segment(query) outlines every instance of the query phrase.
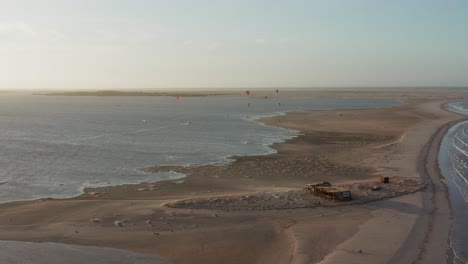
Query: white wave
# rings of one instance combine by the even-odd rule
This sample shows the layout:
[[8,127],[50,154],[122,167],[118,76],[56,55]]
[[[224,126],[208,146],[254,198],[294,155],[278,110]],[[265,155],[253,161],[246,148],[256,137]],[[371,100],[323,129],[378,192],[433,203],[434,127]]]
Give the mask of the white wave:
[[454,137],[456,139],[462,144],[467,147],[468,147],[468,144],[463,140],[459,137],[459,133],[457,132]]
[[466,134],[465,130],[466,132],[466,127],[463,127],[462,131],[461,129],[463,136],[467,137],[468,135],[468,134]]
[[464,155],[467,157],[468,157],[468,152],[460,148],[456,145],[453,146]]
[[451,107],[457,110],[464,112],[468,112],[468,109],[467,109],[460,105],[456,103],[452,103],[451,105],[450,103],[450,107]]
[[468,183],[467,179],[463,177],[463,174],[453,166],[452,165],[451,172],[447,174],[451,175],[451,177],[447,178],[446,176],[446,180],[450,182],[452,187],[454,187],[459,194],[465,202],[468,202],[468,191],[466,187]]

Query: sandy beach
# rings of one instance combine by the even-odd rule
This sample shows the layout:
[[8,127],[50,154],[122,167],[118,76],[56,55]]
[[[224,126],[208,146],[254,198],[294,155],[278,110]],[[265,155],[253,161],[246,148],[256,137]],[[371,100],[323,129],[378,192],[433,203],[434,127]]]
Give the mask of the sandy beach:
[[[441,139],[449,127],[464,118],[457,114],[445,110],[440,106],[448,101],[468,99],[462,92],[410,91],[361,92],[333,91],[286,92],[279,95],[265,91],[251,95],[261,98],[284,97],[309,98],[380,98],[401,100],[406,103],[396,107],[361,110],[299,111],[257,120],[267,125],[283,127],[300,131],[297,137],[272,146],[278,152],[272,155],[232,157],[234,161],[226,166],[209,165],[192,167],[150,167],[141,169],[148,172],[174,171],[186,174],[186,178],[176,180],[88,189],[82,196],[68,199],[44,199],[0,204],[0,240],[63,243],[84,246],[107,247],[160,256],[166,259],[166,263],[441,263],[445,261],[451,221],[450,207],[446,189],[437,166],[437,155]],[[308,194],[302,189],[305,184],[327,181],[352,189],[355,199],[351,202],[334,203]],[[382,186],[382,191],[370,192],[372,186],[381,186],[378,182],[380,176],[389,176],[393,184]]]

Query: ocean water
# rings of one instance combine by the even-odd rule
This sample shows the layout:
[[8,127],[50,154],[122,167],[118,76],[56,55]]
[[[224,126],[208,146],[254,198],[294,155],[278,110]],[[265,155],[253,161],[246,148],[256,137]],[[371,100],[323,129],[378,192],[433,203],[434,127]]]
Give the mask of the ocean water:
[[[468,263],[468,122],[462,122],[450,128],[443,140],[439,156],[439,163],[443,176],[445,177],[449,192],[453,215],[453,224],[450,239],[450,244],[453,255],[449,261],[450,263],[463,264]],[[463,114],[468,115],[468,102],[456,102],[447,105],[447,109],[456,112]]]
[[178,102],[172,97],[79,97],[41,96],[25,94],[0,94],[0,202],[45,198],[60,198],[79,195],[84,187],[114,185],[129,183],[150,182],[185,176],[177,173],[145,173],[137,169],[158,165],[222,164],[228,162],[231,155],[251,155],[268,154],[274,151],[267,146],[295,136],[297,131],[267,126],[254,121],[255,117],[279,114],[289,110],[373,108],[400,105],[399,101],[383,100],[283,99],[270,98],[266,99],[236,98],[227,96],[182,98]]

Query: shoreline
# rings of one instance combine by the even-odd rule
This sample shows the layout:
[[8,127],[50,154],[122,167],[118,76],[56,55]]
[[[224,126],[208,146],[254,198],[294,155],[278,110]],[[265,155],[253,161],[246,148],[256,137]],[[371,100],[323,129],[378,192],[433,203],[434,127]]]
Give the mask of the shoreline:
[[[409,103],[408,102],[394,99],[396,101],[400,101],[401,104],[397,106],[385,106],[373,108],[350,108],[336,109],[314,110],[288,110],[280,111],[270,114],[263,115],[242,119],[248,122],[254,122],[264,126],[266,126],[288,130],[294,135],[283,135],[284,138],[280,139],[280,141],[262,145],[271,151],[267,153],[259,153],[240,155],[231,155],[222,157],[223,160],[215,162],[184,165],[179,165],[167,166],[170,167],[188,167],[186,168],[205,166],[228,166],[239,157],[259,157],[277,154],[278,150],[273,146],[284,143],[290,140],[302,136],[302,131],[281,126],[268,124],[269,123],[261,120],[263,119],[267,119],[276,117],[285,116],[290,113],[304,113],[316,111],[325,112],[348,111],[356,111],[360,110],[369,111],[375,109],[382,109],[394,107],[402,107]],[[93,186],[92,184],[87,186],[84,183],[79,189],[80,193],[65,197],[41,197],[32,199],[18,200],[12,200],[0,202],[2,204],[21,202],[31,202],[49,200],[59,200],[78,199],[93,189],[109,188],[121,186],[134,186],[147,183],[156,184],[161,182],[170,181],[182,180],[188,176],[185,173],[184,176],[175,178],[149,182],[145,181],[128,183],[114,184],[108,185],[106,184]],[[143,168],[133,168],[137,171],[148,173],[145,169],[149,167],[145,167]],[[386,145],[396,144],[397,141],[384,144]],[[9,182],[7,181],[3,182],[0,182],[0,185]],[[175,172],[173,173],[184,174],[172,171],[168,173]],[[375,146],[379,148],[384,146]]]
[[[429,186],[419,193],[422,199],[415,204],[422,202],[422,207],[416,211],[418,216],[411,225],[407,233],[403,234],[404,239],[394,242],[403,243],[384,261],[390,263],[445,263],[445,257],[449,248],[448,239],[451,226],[451,220],[450,215],[445,219],[447,224],[443,224],[443,219],[446,215],[444,210],[451,210],[448,198],[448,192],[443,197],[447,202],[447,206],[437,204],[437,210],[428,210],[427,202],[432,200],[429,196],[434,193]],[[345,261],[349,263],[376,263],[375,259],[365,257],[342,251],[351,248],[360,243],[366,243],[364,235],[373,235],[377,232],[383,232],[377,227],[387,220],[388,216],[378,221],[378,217],[366,224],[353,238],[339,246],[335,252],[328,256],[323,263],[335,263],[341,261]],[[440,144],[447,131],[451,126],[468,119],[465,115],[465,118],[454,120],[438,125],[437,129],[432,133],[430,138],[426,141],[418,156],[417,162],[418,166],[418,173],[423,180],[425,175],[421,171],[422,165],[431,167],[431,165],[438,168],[438,162],[437,157],[439,152]],[[391,204],[392,200],[403,201],[410,201],[414,195],[407,195],[400,198],[387,200],[379,204]],[[369,244],[365,246],[372,248],[376,251],[388,252],[390,249]],[[435,174],[437,182],[434,184],[445,184],[440,182],[439,174]],[[442,106],[450,102],[444,102],[438,106],[443,110]],[[455,112],[448,111],[443,111],[451,115]],[[396,212],[401,210],[402,208],[396,206]],[[437,134],[440,140],[434,140]],[[445,235],[446,239],[439,240]],[[434,175],[433,171],[430,171],[432,177]],[[382,239],[388,239],[388,237],[383,236]],[[396,227],[395,232],[401,228]],[[386,229],[392,229],[388,225]],[[428,157],[433,158],[428,161]],[[428,218],[432,221],[428,223]]]
[[[419,113],[419,103],[392,108],[359,110],[336,110],[297,112],[267,118],[269,125],[274,124],[282,127],[298,129],[303,135],[272,145],[279,153],[257,156],[237,157],[233,164],[223,166],[234,170],[233,176],[227,175],[213,166],[204,166],[194,171],[180,183],[176,180],[162,182],[127,185],[90,189],[87,194],[71,199],[45,199],[41,201],[14,202],[0,205],[3,210],[0,226],[3,231],[0,239],[11,238],[26,241],[55,241],[69,244],[108,246],[142,253],[157,254],[170,259],[172,263],[183,263],[183,257],[211,263],[219,261],[216,254],[220,254],[230,263],[241,261],[247,263],[282,260],[302,263],[317,262],[337,250],[338,245],[360,232],[357,227],[369,220],[370,214],[376,210],[373,204],[344,206],[336,208],[296,209],[244,212],[226,210],[190,209],[174,209],[163,206],[167,202],[195,197],[215,197],[220,194],[226,195],[239,193],[242,189],[246,194],[262,191],[276,192],[302,186],[305,182],[331,179],[332,182],[364,180],[368,177],[377,177],[374,170],[362,170],[361,166],[382,166],[368,161],[360,161],[369,150],[385,161],[391,161],[393,157],[392,151],[402,143],[388,145],[374,150],[374,145],[381,145],[382,140],[392,143],[401,136],[404,127],[413,126],[416,121],[432,117]],[[203,238],[203,255],[192,239]],[[114,227],[113,222],[122,219],[129,220],[121,227]],[[366,136],[372,135],[372,141],[358,135],[368,130],[371,123],[371,129]],[[256,164],[266,175],[257,175],[256,169],[247,164]],[[96,224],[89,221],[90,217],[98,217],[101,222]],[[154,190],[138,191],[151,185],[157,185]],[[407,114],[408,110],[417,114],[417,118]],[[404,200],[417,194],[398,197]],[[332,228],[337,228],[337,233],[329,234]],[[288,178],[284,179],[283,169],[287,171]],[[310,169],[321,169],[313,175]],[[179,255],[189,249],[190,255]],[[145,224],[146,219],[152,219],[152,224]],[[340,118],[340,112],[344,113],[347,118]],[[90,191],[98,192],[100,195],[91,195]],[[26,217],[41,216],[35,220]],[[411,165],[403,158],[400,162]],[[308,164],[304,171],[298,169]],[[225,241],[221,247],[219,238]],[[5,220],[9,218],[14,220],[10,223]],[[306,232],[314,227],[315,232]],[[304,177],[311,172],[310,178]],[[403,143],[410,139],[403,138]],[[389,119],[384,121],[382,116]],[[168,227],[166,221],[171,223]]]
[[[456,114],[464,117],[441,125],[437,129],[431,136],[422,149],[419,155],[417,167],[422,180],[424,180],[426,187],[423,191],[423,210],[428,210],[428,215],[419,215],[401,249],[394,255],[390,261],[397,263],[405,258],[407,260],[412,259],[411,263],[445,263],[445,258],[449,258],[450,246],[450,234],[453,222],[452,214],[452,209],[449,197],[448,189],[445,183],[444,178],[438,164],[438,157],[443,139],[450,128],[462,122],[468,121],[468,117],[459,113],[451,111],[445,108],[446,105],[455,101],[440,103],[440,109],[452,114]],[[447,236],[446,243],[446,249],[444,252],[445,256],[440,255],[443,252],[435,250],[440,246],[440,242],[430,237]],[[441,216],[445,219],[434,219],[439,210],[449,209],[449,217]],[[409,256],[413,253],[407,251],[406,246],[414,247],[415,244],[420,245],[417,256]],[[424,238],[420,242],[414,240],[419,238],[417,233],[424,233]],[[448,208],[439,208],[444,201],[448,204]],[[438,228],[443,228],[443,230],[434,230],[437,224],[435,222],[439,223]],[[443,189],[443,199],[437,196]],[[445,221],[449,221],[449,225],[439,225]]]
[[[451,246],[451,239],[453,228],[454,221],[453,220],[453,211],[452,204],[448,187],[446,183],[446,179],[441,170],[439,166],[439,161],[437,156],[437,164],[439,176],[443,181],[445,187],[447,199],[448,199],[450,207],[450,217],[451,221],[449,231],[449,237],[447,242],[448,244],[447,253],[448,261],[453,262],[455,258],[455,250]],[[460,124],[468,121],[468,117],[464,114],[454,111],[449,110],[446,106],[451,103],[457,102],[459,101],[452,101],[441,105],[442,109],[449,112],[458,114],[464,117],[463,118],[449,123],[447,127],[444,127],[443,132],[443,136],[440,138],[438,146],[438,154],[442,145],[443,140],[446,136],[448,132],[451,128]]]
[[[301,131],[275,126],[269,125],[260,121],[261,119],[287,115],[288,112],[317,111],[315,110],[284,110],[286,111],[281,111],[270,114],[258,116],[250,118],[240,118],[242,121],[259,123],[259,125],[273,127],[275,128],[289,130],[294,135],[286,135],[285,133],[279,141],[266,144],[262,144],[262,146],[267,147],[269,151],[268,153],[256,153],[237,156],[235,155],[223,156],[221,161],[203,163],[183,165],[174,165],[174,167],[184,167],[207,166],[227,166],[234,161],[236,157],[251,157],[271,155],[277,153],[277,150],[273,146],[277,144],[281,144],[289,140],[297,137],[301,135]],[[42,197],[30,199],[18,200],[9,200],[0,202],[0,205],[3,204],[21,202],[31,202],[47,200],[60,200],[77,199],[86,194],[88,190],[104,188],[110,188],[120,186],[133,186],[148,183],[156,184],[160,182],[180,180],[185,178],[188,176],[184,174],[184,176],[170,179],[164,179],[150,182],[146,181],[116,184],[106,185],[108,184],[98,185],[86,185],[83,183],[78,190],[79,193],[74,195],[63,197]],[[135,168],[133,170],[146,173],[152,173],[144,171],[147,167]],[[337,111],[334,109],[330,110],[317,110],[320,111]],[[0,182],[0,185],[7,183],[9,181]],[[43,95],[42,93],[37,95]]]
[[[420,174],[426,176],[426,181],[429,181],[431,188],[437,190],[432,192],[432,195],[436,194],[438,187],[436,185],[440,184],[443,188],[444,192],[444,196],[449,205],[450,215],[449,221],[450,221],[447,244],[447,251],[446,249],[447,257],[450,259],[453,250],[450,244],[450,235],[452,231],[453,223],[453,210],[449,196],[449,191],[445,182],[445,178],[439,166],[438,156],[441,148],[442,142],[450,128],[459,124],[460,123],[468,121],[468,117],[460,113],[452,111],[446,108],[446,105],[457,101],[454,101],[441,104],[440,108],[445,111],[463,116],[463,117],[445,124],[438,129],[433,135],[428,143],[427,149],[423,150],[421,161],[420,169],[423,173]],[[429,232],[424,240],[424,248],[432,247],[429,244],[430,234]],[[434,206],[433,210],[437,211],[438,210],[434,203],[436,198],[433,196],[431,198],[432,206]],[[424,250],[417,256],[419,261],[423,259]],[[435,168],[428,168],[428,164],[433,164]],[[431,151],[432,149],[435,153],[431,155]],[[426,257],[426,259],[432,259],[432,257]],[[431,226],[428,230],[432,231]],[[430,225],[434,225],[431,221]],[[435,178],[438,178],[438,182]]]
[[[428,232],[424,240],[423,249],[418,256],[417,260],[422,261],[425,259],[433,259],[433,252],[427,249],[435,247],[429,243],[433,242],[430,238],[435,235],[432,234],[435,224],[434,215],[439,209],[436,204],[438,198],[437,195],[439,190],[443,190],[444,199],[448,202],[448,208],[450,212],[448,232],[447,246],[446,253],[450,251],[450,234],[453,222],[452,217],[453,213],[449,197],[448,189],[444,181],[440,181],[445,179],[438,165],[438,156],[443,139],[450,128],[460,123],[468,120],[466,117],[461,119],[450,122],[440,127],[434,134],[427,146],[423,152],[420,166],[421,174],[429,184],[432,191],[429,199],[431,202],[431,219],[429,225]],[[444,108],[445,104],[440,106],[445,110],[450,111]],[[431,163],[433,168],[429,167]],[[426,252],[427,256],[424,256]]]

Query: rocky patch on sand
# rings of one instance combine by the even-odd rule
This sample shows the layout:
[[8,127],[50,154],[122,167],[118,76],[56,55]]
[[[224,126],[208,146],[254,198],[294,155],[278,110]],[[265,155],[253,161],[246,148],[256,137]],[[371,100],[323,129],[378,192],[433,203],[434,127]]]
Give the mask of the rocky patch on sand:
[[223,210],[268,210],[283,209],[310,208],[332,206],[339,206],[369,202],[411,193],[422,190],[424,186],[421,180],[413,178],[398,178],[394,177],[386,184],[374,181],[335,185],[339,188],[351,191],[352,195],[352,201],[347,201],[335,202],[329,199],[318,196],[304,190],[298,189],[285,192],[263,192],[246,195],[203,198],[180,200],[175,202],[167,203],[166,206],[174,208],[204,209]]

